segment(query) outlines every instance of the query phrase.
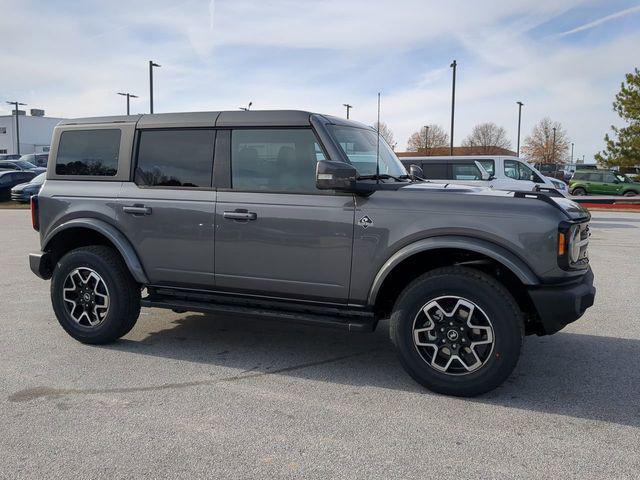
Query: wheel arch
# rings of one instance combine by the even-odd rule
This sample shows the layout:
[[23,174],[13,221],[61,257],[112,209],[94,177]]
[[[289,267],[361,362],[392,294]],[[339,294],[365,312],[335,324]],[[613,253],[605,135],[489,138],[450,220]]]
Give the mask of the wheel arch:
[[59,225],[46,235],[42,242],[42,251],[51,254],[51,266],[55,265],[59,258],[70,250],[83,246],[99,244],[113,247],[118,251],[133,277],[138,283],[147,284],[148,279],[136,251],[126,237],[117,228],[102,220],[90,218],[77,218],[65,222]]
[[382,315],[378,318],[384,318],[391,308],[394,297],[409,283],[418,276],[432,269],[455,264],[466,265],[487,271],[503,283],[523,306],[525,310],[529,309],[530,300],[525,288],[541,283],[535,273],[517,256],[505,248],[488,241],[474,238],[453,236],[443,236],[421,240],[404,247],[391,256],[379,270],[370,289],[367,303]]

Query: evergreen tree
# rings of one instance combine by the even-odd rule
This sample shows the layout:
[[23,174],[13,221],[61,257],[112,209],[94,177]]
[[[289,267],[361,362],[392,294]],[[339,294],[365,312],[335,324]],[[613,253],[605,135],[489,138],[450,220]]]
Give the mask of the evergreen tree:
[[613,103],[613,109],[627,125],[620,128],[611,125],[612,135],[606,134],[604,139],[606,145],[605,150],[599,153],[595,157],[599,164],[607,167],[620,166],[631,166],[640,165],[640,70],[636,67],[633,73],[626,74],[625,82],[622,82],[620,90],[617,94]]

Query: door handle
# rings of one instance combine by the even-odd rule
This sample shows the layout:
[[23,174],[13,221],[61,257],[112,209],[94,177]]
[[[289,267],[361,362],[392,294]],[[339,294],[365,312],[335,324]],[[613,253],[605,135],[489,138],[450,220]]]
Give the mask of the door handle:
[[146,207],[143,205],[134,205],[132,206],[124,206],[123,208],[123,212],[126,213],[134,215],[151,215],[152,211],[151,207]]
[[257,214],[254,212],[249,212],[245,210],[238,210],[234,211],[225,211],[223,214],[223,218],[228,219],[243,221],[253,221],[257,219]]

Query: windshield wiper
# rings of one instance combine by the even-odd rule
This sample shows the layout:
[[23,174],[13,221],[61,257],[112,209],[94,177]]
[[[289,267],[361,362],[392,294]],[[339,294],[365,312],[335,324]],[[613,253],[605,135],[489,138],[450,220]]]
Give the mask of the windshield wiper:
[[419,181],[423,182],[427,181],[426,179],[409,175],[407,174],[405,174],[398,177],[396,178],[403,179],[407,179],[413,181]]
[[405,175],[398,177],[387,174],[373,174],[371,175],[365,175],[359,176],[358,175],[357,180],[383,180],[392,179],[398,182],[403,182],[402,178],[407,176]]

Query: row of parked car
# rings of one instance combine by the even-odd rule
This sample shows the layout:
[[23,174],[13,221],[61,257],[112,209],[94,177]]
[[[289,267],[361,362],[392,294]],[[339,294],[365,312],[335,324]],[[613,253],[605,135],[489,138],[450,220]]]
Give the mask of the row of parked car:
[[0,201],[11,199],[18,202],[29,202],[31,196],[38,193],[45,179],[48,154],[29,154],[20,156],[8,154],[0,155]]
[[517,157],[507,156],[447,156],[435,157],[404,157],[400,159],[408,172],[412,165],[420,167],[423,178],[438,182],[488,187],[498,190],[538,190],[551,187],[565,195],[617,195],[632,196],[640,194],[640,184],[625,174],[615,171],[597,169],[596,165],[580,165],[578,170],[572,173],[568,183],[554,176],[546,175],[542,172],[554,174],[548,165],[530,165]]
[[542,188],[556,189],[566,196],[568,192],[568,186],[564,181],[543,175],[539,170],[517,157],[509,156],[436,156],[432,157],[404,157],[400,159],[407,170],[413,165],[420,167],[424,179],[449,183],[487,187],[499,190],[534,190]]

